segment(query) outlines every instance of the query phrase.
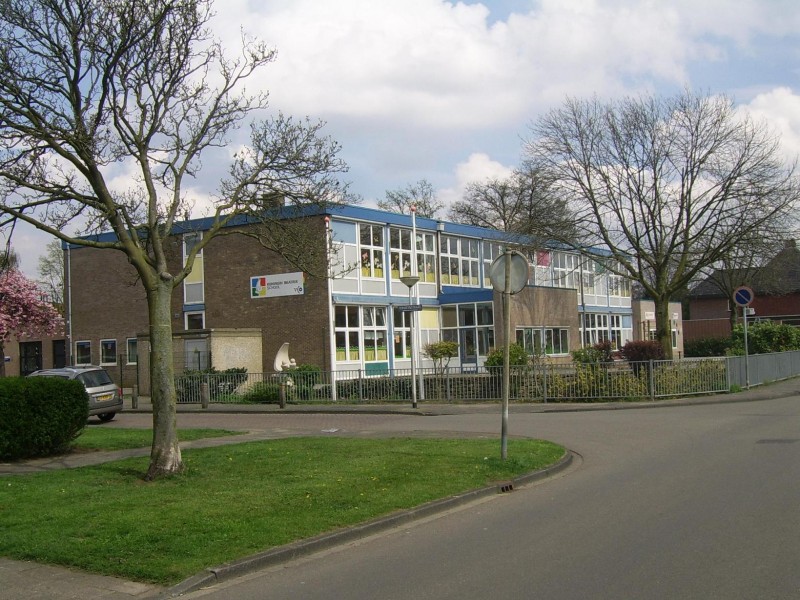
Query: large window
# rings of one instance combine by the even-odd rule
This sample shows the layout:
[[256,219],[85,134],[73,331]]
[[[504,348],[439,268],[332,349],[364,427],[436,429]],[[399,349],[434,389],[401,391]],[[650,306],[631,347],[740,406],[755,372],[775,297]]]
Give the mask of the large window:
[[583,330],[584,346],[591,346],[600,342],[610,339],[609,320],[609,315],[605,314],[600,314],[588,313],[583,316],[584,332]]
[[85,364],[91,364],[91,341],[77,341],[75,345],[75,363],[80,365]]
[[631,284],[628,278],[609,272],[608,277],[608,283],[609,295],[615,297],[622,297],[631,298]]
[[390,247],[391,278],[397,280],[405,276],[411,275],[412,257],[411,239],[412,235],[411,230],[393,227],[389,229]]
[[529,354],[536,355],[565,355],[569,353],[569,328],[547,327],[524,327],[516,329],[516,340],[518,344],[522,345]]
[[490,267],[493,261],[502,254],[502,247],[497,243],[487,241],[483,241],[483,260],[484,286],[491,288],[492,286],[491,280],[489,274]]
[[478,240],[448,236],[442,236],[440,246],[440,258],[441,280],[443,284],[469,286],[479,286],[479,254],[478,250],[479,244]]
[[411,326],[412,312],[408,311],[401,311],[396,308],[393,311],[393,355],[395,359],[409,359],[411,356]]
[[580,259],[577,255],[560,252],[553,252],[551,256],[552,272],[552,286],[562,288],[573,288],[577,289],[580,279]]
[[[191,273],[184,279],[184,304],[200,304],[204,302],[204,265],[203,250],[200,250],[195,257]],[[192,233],[183,236],[183,251],[184,265],[189,254],[202,237],[200,233]]]
[[416,237],[416,249],[418,273],[420,281],[432,283],[436,282],[435,271],[436,258],[435,255],[435,242],[433,234],[427,233],[417,232]]
[[101,364],[106,365],[117,364],[117,352],[116,354],[117,344],[116,340],[108,339],[100,340],[101,352]]
[[386,307],[362,307],[363,314],[364,358],[365,362],[382,361],[388,361],[386,314]]
[[360,240],[360,248],[362,276],[370,278],[384,278],[384,239],[383,226],[377,225],[359,224]]
[[459,345],[461,360],[467,362],[476,362],[479,357],[485,357],[494,345],[493,310],[492,303],[468,303],[442,307],[442,338],[447,341],[456,341]]
[[337,305],[335,308],[335,327],[336,361],[356,361],[360,360],[360,312],[358,306],[345,306]]

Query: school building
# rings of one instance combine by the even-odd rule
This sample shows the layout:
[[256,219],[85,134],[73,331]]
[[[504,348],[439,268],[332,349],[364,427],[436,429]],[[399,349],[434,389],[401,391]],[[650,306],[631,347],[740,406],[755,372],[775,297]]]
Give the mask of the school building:
[[[418,350],[433,341],[458,341],[459,355],[449,364],[466,370],[482,365],[491,349],[503,344],[502,294],[493,290],[488,274],[492,261],[502,254],[505,234],[493,230],[355,206],[335,206],[314,212],[303,219],[321,245],[328,245],[332,278],[310,277],[292,267],[285,259],[244,235],[217,236],[198,255],[191,274],[173,296],[172,313],[176,370],[246,367],[250,373],[273,372],[277,350],[288,341],[290,356],[299,364],[313,364],[325,371],[359,371],[375,375],[410,367],[412,346],[417,354],[417,366],[434,366]],[[587,259],[568,249],[555,246],[524,251],[529,260],[529,282],[511,301],[511,331],[515,341],[556,361],[570,361],[569,351],[607,339],[617,348],[640,336],[642,316],[634,315],[630,281],[607,270],[602,261]],[[127,388],[136,383],[143,394],[148,392],[148,316],[144,290],[123,253],[75,246],[65,248],[68,361],[103,365]],[[171,238],[170,259],[176,269],[211,221],[199,219],[178,223]]]

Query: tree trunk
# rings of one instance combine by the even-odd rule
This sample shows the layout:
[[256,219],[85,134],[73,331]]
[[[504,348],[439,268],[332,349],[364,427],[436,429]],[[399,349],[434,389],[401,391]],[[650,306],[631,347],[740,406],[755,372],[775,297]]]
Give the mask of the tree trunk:
[[5,358],[4,345],[1,339],[0,342],[0,377],[5,377]]
[[145,480],[182,472],[183,466],[178,439],[176,415],[176,398],[174,378],[173,347],[171,313],[172,281],[160,281],[156,290],[149,291],[147,296],[150,320],[150,359],[151,393],[153,412],[153,438],[150,464]]
[[671,320],[669,312],[669,298],[662,298],[660,299],[654,299],[656,318],[656,332],[657,338],[661,345],[663,350],[665,359],[669,360],[673,359],[672,335],[671,328]]

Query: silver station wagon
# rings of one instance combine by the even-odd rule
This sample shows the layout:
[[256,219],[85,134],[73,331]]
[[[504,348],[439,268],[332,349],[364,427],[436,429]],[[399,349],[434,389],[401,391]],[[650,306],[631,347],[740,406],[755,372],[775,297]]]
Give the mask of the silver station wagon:
[[115,384],[106,370],[96,366],[76,366],[69,367],[40,370],[30,374],[29,377],[59,377],[67,379],[75,379],[83,383],[89,397],[89,416],[96,415],[103,422],[111,421],[117,413],[123,410],[123,399],[121,391]]

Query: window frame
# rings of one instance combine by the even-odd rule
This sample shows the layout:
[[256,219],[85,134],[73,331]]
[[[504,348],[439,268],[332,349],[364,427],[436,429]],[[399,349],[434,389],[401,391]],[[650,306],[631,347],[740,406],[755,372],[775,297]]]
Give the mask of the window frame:
[[[126,338],[126,365],[138,365],[138,338]],[[131,352],[131,347],[133,347],[135,351]],[[134,360],[130,360],[132,355],[133,355]]]
[[[116,365],[118,361],[117,350],[117,340],[110,338],[100,340],[100,366]],[[106,360],[107,358],[107,351],[106,344],[113,344],[113,360],[111,361]]]
[[[75,342],[75,365],[82,365],[86,364],[91,365],[92,363],[92,344],[91,340],[79,340]],[[88,356],[88,361],[81,361],[79,358],[80,353],[79,348],[83,348],[82,347],[86,348]]]

